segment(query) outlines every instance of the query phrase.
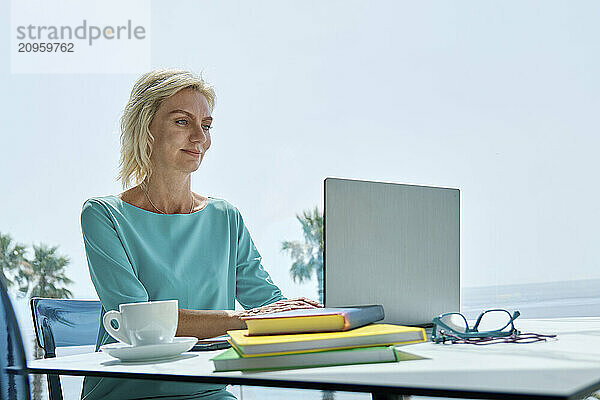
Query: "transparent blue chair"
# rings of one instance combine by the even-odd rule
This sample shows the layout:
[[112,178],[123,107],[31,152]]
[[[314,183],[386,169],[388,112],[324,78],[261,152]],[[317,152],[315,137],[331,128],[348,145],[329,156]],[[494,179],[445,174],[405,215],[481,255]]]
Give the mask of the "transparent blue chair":
[[2,279],[0,279],[0,400],[30,400],[30,389],[29,380],[26,370],[26,358],[21,335],[12,304],[8,296],[7,289]]
[[[44,358],[56,358],[56,347],[95,345],[100,324],[101,306],[101,301],[41,298],[31,298],[30,304],[37,344],[43,349]],[[63,396],[60,377],[56,375],[47,375],[48,387],[50,400],[62,400]]]

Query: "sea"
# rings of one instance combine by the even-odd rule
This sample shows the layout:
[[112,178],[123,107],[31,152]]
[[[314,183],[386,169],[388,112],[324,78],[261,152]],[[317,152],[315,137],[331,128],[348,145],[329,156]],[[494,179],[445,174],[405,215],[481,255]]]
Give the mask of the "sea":
[[[469,319],[475,319],[482,310],[500,308],[511,311],[520,310],[521,316],[514,322],[518,329],[518,319],[600,316],[600,279],[563,281],[539,283],[470,287],[466,287],[461,290],[461,312]],[[275,399],[306,400],[336,399],[340,400],[371,399],[370,394],[345,392],[324,393],[318,390],[272,388],[247,386],[231,386],[227,388],[241,400]],[[29,306],[26,299],[11,295],[25,344],[28,359],[33,360],[33,343],[35,339]],[[61,377],[63,392],[65,400],[79,399],[81,389],[82,377]],[[95,350],[93,346],[82,346],[74,348],[56,349],[59,356]],[[32,396],[32,400],[44,400],[48,399],[45,375],[42,380],[41,392]],[[434,398],[418,397],[424,400]],[[32,384],[35,378],[31,376]]]

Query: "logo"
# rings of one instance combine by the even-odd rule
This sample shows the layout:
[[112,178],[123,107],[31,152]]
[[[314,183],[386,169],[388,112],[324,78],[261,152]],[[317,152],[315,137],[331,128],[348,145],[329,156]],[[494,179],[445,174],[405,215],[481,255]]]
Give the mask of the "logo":
[[94,25],[88,25],[87,20],[84,19],[82,24],[74,28],[70,26],[41,26],[37,25],[19,26],[16,27],[17,35],[17,40],[24,41],[58,41],[87,40],[88,44],[91,46],[95,40],[101,39],[112,40],[131,39],[144,40],[146,37],[146,31],[145,27],[139,25],[134,27],[131,20],[128,20],[126,25],[121,26],[117,25],[114,27],[109,25],[102,27]]
[[150,0],[129,0],[125,1],[109,0],[96,1],[64,0],[11,0],[11,37],[10,56],[12,73],[138,73],[147,71],[150,67]]

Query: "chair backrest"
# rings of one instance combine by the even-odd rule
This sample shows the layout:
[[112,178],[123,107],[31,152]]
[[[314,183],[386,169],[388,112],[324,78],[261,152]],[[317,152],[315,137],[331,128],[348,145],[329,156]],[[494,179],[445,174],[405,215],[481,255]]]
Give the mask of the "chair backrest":
[[101,307],[100,301],[90,300],[82,300],[39,298],[32,298],[30,302],[36,336],[39,346],[44,350],[45,358],[55,357],[55,347],[94,345],[97,339],[100,321]]
[[28,376],[25,372],[26,366],[26,358],[21,335],[12,304],[8,295],[4,282],[0,278],[0,399],[5,400],[30,400],[30,389]]
[[[30,300],[31,311],[37,342],[44,352],[44,358],[51,358],[56,357],[56,347],[95,345],[98,333],[102,306],[100,301],[87,300],[56,299],[35,297]],[[50,400],[62,400],[63,396],[61,383],[58,375],[47,375],[49,396]]]

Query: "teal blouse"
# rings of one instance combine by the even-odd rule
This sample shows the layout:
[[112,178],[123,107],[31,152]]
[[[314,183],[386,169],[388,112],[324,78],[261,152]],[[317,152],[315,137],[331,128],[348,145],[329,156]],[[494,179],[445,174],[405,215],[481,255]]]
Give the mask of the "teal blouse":
[[[179,308],[203,310],[233,310],[235,298],[246,309],[263,306],[285,298],[261,264],[261,256],[257,250],[238,210],[225,200],[209,197],[209,202],[202,210],[189,214],[160,214],[147,211],[127,203],[113,195],[88,199],[84,204],[81,213],[81,225],[90,275],[102,305],[100,321],[107,310],[118,310],[119,304],[160,300],[178,299]],[[225,385],[144,381],[122,379],[85,377],[82,396],[85,400],[100,399],[132,399],[160,397],[161,399],[228,398]],[[95,351],[103,344],[116,342],[100,324]]]

